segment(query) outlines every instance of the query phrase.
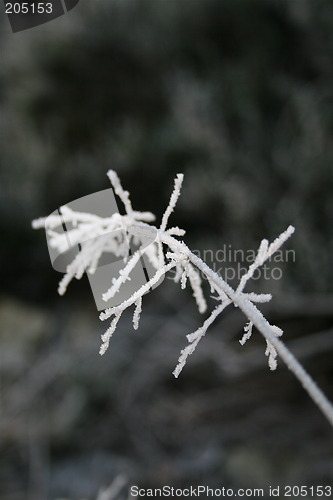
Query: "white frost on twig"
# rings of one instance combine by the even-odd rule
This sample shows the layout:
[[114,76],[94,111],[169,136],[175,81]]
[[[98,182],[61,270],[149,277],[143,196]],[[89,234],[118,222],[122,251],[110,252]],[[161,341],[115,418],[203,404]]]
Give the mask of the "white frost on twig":
[[249,340],[252,335],[253,328],[253,324],[250,320],[244,327],[244,334],[241,340],[239,340],[240,345],[244,345],[245,344],[247,340]]
[[139,326],[140,316],[142,309],[142,297],[139,297],[136,302],[135,304],[135,308],[133,316],[133,327],[136,331],[137,330]]
[[169,204],[163,215],[160,230],[163,231],[166,229],[167,223],[170,216],[174,209],[178,199],[180,195],[182,183],[184,178],[183,174],[177,174],[177,175],[174,182],[174,189],[171,196]]
[[262,240],[258,250],[257,255],[254,261],[250,266],[247,272],[243,275],[241,279],[238,287],[236,292],[242,292],[248,280],[251,279],[255,271],[267,261],[285,242],[290,236],[294,233],[295,229],[293,226],[289,226],[286,230],[269,245],[269,243],[266,239]]
[[202,288],[202,284],[199,272],[191,265],[193,264],[188,264],[188,275],[191,286],[193,291],[193,295],[195,299],[198,309],[200,313],[204,313],[207,309],[207,305],[203,292]]
[[[159,228],[151,224],[155,217],[151,212],[139,212],[133,210],[128,191],[124,190],[116,173],[110,169],[108,176],[116,194],[122,201],[126,211],[126,215],[114,214],[110,217],[104,218],[92,214],[75,212],[67,207],[61,207],[61,214],[35,220],[32,224],[34,228],[44,227],[49,234],[51,246],[60,252],[69,244],[81,244],[82,250],[72,261],[59,285],[59,293],[63,294],[71,280],[75,277],[79,279],[85,271],[94,271],[103,252],[110,252],[123,258],[125,266],[102,297],[106,300],[113,296],[128,279],[141,255],[146,256],[155,270],[153,277],[119,305],[105,310],[100,315],[101,321],[112,317],[110,326],[102,336],[101,354],[105,353],[122,313],[130,306],[135,305],[133,320],[134,329],[138,328],[142,304],[142,297],[167,273],[175,267],[174,281],[180,283],[184,289],[188,278],[200,313],[206,312],[207,306],[202,287],[200,274],[208,281],[213,298],[219,302],[201,327],[187,337],[189,343],[182,351],[173,374],[178,377],[186,362],[189,355],[192,354],[209,327],[228,305],[232,304],[242,310],[249,321],[245,327],[245,331],[240,343],[244,344],[251,336],[254,325],[266,340],[266,352],[270,369],[274,370],[277,364],[276,359],[279,354],[333,426],[333,406],[281,340],[282,330],[268,322],[256,305],[271,300],[271,294],[259,294],[243,291],[256,270],[268,260],[294,232],[294,227],[290,226],[270,244],[266,239],[262,240],[255,259],[242,277],[236,291],[219,275],[210,268],[181,241],[176,237],[182,237],[186,232],[178,227],[167,228],[169,218],[174,209],[180,194],[183,177],[182,173],[176,175],[173,192]],[[142,236],[150,238],[153,234],[153,242],[127,258],[130,239],[138,242]],[[54,230],[62,227],[63,222],[73,224],[65,235]]]
[[198,328],[194,333],[186,335],[189,342],[189,345],[182,350],[180,356],[178,360],[178,364],[173,372],[174,375],[177,379],[187,360],[187,357],[193,353],[199,342],[206,333],[208,328],[214,321],[217,317],[232,301],[228,300],[215,307],[208,319],[204,322],[202,326]]
[[133,255],[126,265],[119,273],[119,277],[116,279],[114,278],[112,286],[102,295],[103,300],[106,302],[116,294],[120,289],[122,284],[131,279],[129,275],[135,267],[139,260],[142,254],[138,249]]
[[106,350],[108,349],[110,340],[115,330],[122,313],[122,311],[115,313],[115,316],[112,321],[109,328],[106,331],[101,337],[102,341],[102,345],[101,345],[99,353],[102,355],[105,354]]
[[120,198],[124,205],[127,214],[130,215],[134,212],[133,211],[131,203],[129,196],[129,192],[123,189],[118,176],[116,172],[110,169],[107,173],[108,176],[115,192],[118,197]]

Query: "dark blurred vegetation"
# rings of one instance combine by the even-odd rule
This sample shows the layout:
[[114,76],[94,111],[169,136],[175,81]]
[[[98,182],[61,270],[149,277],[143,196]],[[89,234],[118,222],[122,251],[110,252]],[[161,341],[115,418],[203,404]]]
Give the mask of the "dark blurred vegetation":
[[[46,495],[71,495],[71,499],[86,497],[118,471],[147,485],[200,483],[242,485],[328,482],[333,479],[332,444],[326,423],[290,374],[282,366],[277,374],[265,373],[262,340],[242,350],[236,345],[244,321],[234,311],[226,315],[225,324],[216,325],[177,383],[169,376],[186,336],[200,324],[190,297],[166,283],[147,298],[146,319],[136,337],[128,335],[129,325],[120,327],[108,356],[100,360],[97,355],[99,336],[105,326],[98,323],[86,282],[73,285],[65,299],[56,298],[57,273],[51,270],[43,235],[32,232],[30,221],[76,198],[109,187],[105,172],[110,168],[117,170],[137,209],[154,211],[160,218],[167,203],[175,172],[185,172],[184,189],[172,221],[187,230],[186,241],[195,249],[219,249],[224,243],[236,248],[256,248],[262,236],[271,239],[292,223],[298,231],[287,246],[296,250],[296,260],[284,265],[283,280],[261,284],[276,293],[276,301],[266,310],[283,328],[322,386],[332,395],[333,189],[333,5],[331,1],[213,0],[103,0],[81,3],[68,16],[43,27],[12,36],[3,28],[0,38],[3,47],[0,75],[1,294],[0,316],[3,330],[2,363],[4,406],[0,479],[3,500],[27,499],[44,500]],[[82,475],[88,477],[81,489],[76,483]],[[42,372],[45,383],[35,384]]]

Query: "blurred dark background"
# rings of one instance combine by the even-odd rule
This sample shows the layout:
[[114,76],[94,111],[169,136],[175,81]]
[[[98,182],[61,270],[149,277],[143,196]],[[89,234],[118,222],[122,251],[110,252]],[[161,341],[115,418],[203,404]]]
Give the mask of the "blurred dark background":
[[0,494],[1,500],[92,499],[120,473],[131,483],[148,487],[206,484],[212,487],[264,487],[288,484],[333,484],[332,432],[327,422],[282,363],[274,374],[266,366],[264,342],[258,333],[243,349],[238,343],[246,319],[232,308],[211,329],[177,381],[170,375],[188,334],[202,324],[189,291],[182,291],[168,279],[145,299],[140,330],[133,335],[129,315],[121,321],[107,354],[101,359],[98,354],[100,335],[106,327],[99,320],[86,278],[71,285],[64,299],[55,294],[60,275],[51,269],[43,232],[31,230],[31,220],[79,197],[108,188],[107,169],[116,169],[137,210],[152,210],[159,220],[169,199],[175,172],[185,172],[184,189],[171,221],[187,230],[186,242],[199,252],[220,250],[225,244],[235,249],[256,249],[262,237],[273,239],[291,223],[297,231],[285,248],[295,249],[295,259],[280,263],[282,279],[254,281],[253,288],[275,293],[272,303],[262,308],[269,320],[285,329],[285,341],[332,400],[333,321],[333,168],[333,3],[328,1],[216,0],[82,0],[73,11],[47,25],[11,35],[3,9],[1,22],[0,111],[0,211],[1,250],[0,313],[1,337],[0,364]]

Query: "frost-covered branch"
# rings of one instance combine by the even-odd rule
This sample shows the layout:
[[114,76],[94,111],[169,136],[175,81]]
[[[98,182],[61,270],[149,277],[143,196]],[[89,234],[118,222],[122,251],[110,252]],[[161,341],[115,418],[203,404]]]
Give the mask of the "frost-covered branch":
[[[209,327],[224,310],[228,306],[232,304],[240,309],[248,319],[240,342],[243,346],[251,337],[254,327],[262,334],[266,342],[266,353],[270,370],[275,370],[277,365],[277,355],[281,357],[325,415],[333,426],[333,407],[312,379],[280,339],[283,332],[279,327],[270,324],[255,304],[271,301],[271,294],[259,294],[243,291],[257,269],[265,263],[285,242],[294,232],[294,227],[290,226],[270,244],[266,239],[261,241],[255,260],[241,278],[238,286],[235,290],[219,275],[189,249],[185,243],[177,238],[184,236],[185,231],[177,227],[166,228],[180,194],[183,177],[182,173],[176,176],[170,200],[159,227],[153,225],[154,215],[149,212],[138,212],[133,210],[128,191],[124,190],[116,173],[110,169],[108,176],[116,194],[124,204],[126,215],[121,215],[117,213],[105,218],[86,213],[75,212],[66,207],[61,207],[61,214],[33,221],[33,228],[45,227],[50,239],[50,244],[61,253],[69,240],[72,245],[81,244],[81,250],[67,267],[67,271],[59,286],[59,293],[64,294],[71,279],[81,277],[85,271],[94,272],[103,253],[108,252],[123,258],[123,267],[103,295],[103,300],[107,301],[119,293],[126,282],[130,279],[136,265],[142,257],[146,257],[154,269],[154,273],[148,280],[117,306],[106,308],[100,315],[101,320],[111,319],[110,326],[102,336],[100,354],[104,354],[123,312],[134,305],[133,322],[134,329],[138,328],[142,306],[143,296],[155,286],[171,269],[175,269],[174,281],[183,289],[190,284],[199,312],[204,313],[207,308],[200,275],[205,277],[210,287],[210,292],[218,303],[201,327],[187,337],[189,343],[182,351],[173,374],[178,377],[187,360],[188,356],[192,354]],[[141,247],[129,257],[128,250],[131,242],[138,244],[141,238],[151,238],[151,243]],[[72,225],[64,235],[60,230],[64,221]]]
[[174,182],[174,189],[172,194],[170,200],[169,204],[163,215],[161,224],[160,229],[161,231],[165,231],[168,221],[169,218],[174,209],[178,199],[180,195],[182,183],[183,181],[183,174],[177,174],[177,175]]

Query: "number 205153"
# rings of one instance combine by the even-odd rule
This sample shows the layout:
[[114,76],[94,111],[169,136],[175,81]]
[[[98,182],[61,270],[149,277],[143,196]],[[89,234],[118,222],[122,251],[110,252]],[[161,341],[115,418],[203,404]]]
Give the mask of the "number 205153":
[[18,2],[14,3],[9,2],[5,4],[5,9],[6,14],[52,14],[52,3],[48,2],[48,3],[41,2],[35,3],[31,3],[27,2],[19,3]]
[[303,497],[314,498],[318,499],[320,497],[331,497],[333,492],[332,487],[333,486],[284,486],[284,497]]

